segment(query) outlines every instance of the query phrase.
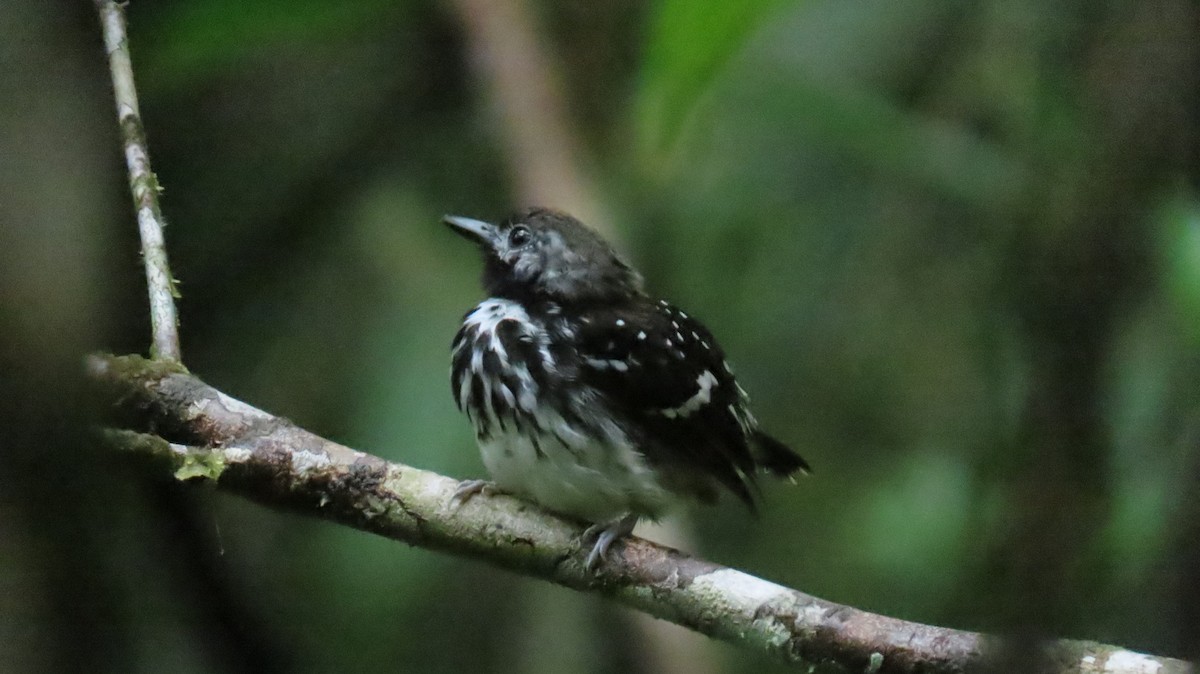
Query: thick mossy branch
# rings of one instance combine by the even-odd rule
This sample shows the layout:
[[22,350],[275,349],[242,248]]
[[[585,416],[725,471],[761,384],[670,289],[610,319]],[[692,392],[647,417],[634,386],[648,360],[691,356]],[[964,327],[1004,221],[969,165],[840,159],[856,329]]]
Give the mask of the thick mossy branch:
[[[578,541],[584,525],[546,512],[529,503],[503,495],[479,495],[457,508],[451,500],[459,481],[360,452],[325,439],[221,393],[177,366],[134,357],[92,356],[86,366],[117,423],[130,430],[105,431],[105,441],[125,452],[166,460],[179,480],[214,482],[220,488],[269,506],[328,520],[418,546],[466,556],[578,590],[599,593],[641,611],[800,666],[819,666],[821,671],[899,673],[963,672],[993,665],[989,655],[1007,655],[999,641],[974,633],[918,624],[841,606],[635,537],[616,546],[597,575],[583,570],[588,547]],[[1034,654],[1044,671],[1119,674],[1180,674],[1193,671],[1187,663],[1093,643],[1064,641],[1045,644]]]

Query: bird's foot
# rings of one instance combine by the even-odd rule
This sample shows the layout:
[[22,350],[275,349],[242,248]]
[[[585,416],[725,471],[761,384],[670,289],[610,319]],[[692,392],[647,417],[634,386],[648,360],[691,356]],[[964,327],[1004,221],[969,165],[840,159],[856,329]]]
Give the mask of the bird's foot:
[[585,569],[590,572],[595,570],[614,542],[618,539],[631,534],[639,518],[635,515],[631,514],[622,518],[604,523],[598,523],[590,526],[581,534],[581,542],[586,543],[594,539],[594,544],[585,562]]
[[460,483],[451,498],[451,505],[456,509],[460,507],[476,495],[481,494],[492,494],[497,492],[496,486],[490,481],[479,479],[465,480]]

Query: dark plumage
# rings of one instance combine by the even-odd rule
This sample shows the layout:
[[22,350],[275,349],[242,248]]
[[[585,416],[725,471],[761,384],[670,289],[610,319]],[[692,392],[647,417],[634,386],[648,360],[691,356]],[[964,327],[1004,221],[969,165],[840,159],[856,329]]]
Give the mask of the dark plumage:
[[[496,225],[451,215],[444,219],[451,228],[479,245],[484,255],[483,286],[490,297],[468,313],[454,341],[451,378],[455,401],[473,421],[484,462],[499,487],[558,511],[598,523],[590,531],[598,537],[586,564],[594,566],[615,539],[630,532],[639,517],[659,518],[677,495],[713,502],[722,486],[753,508],[755,474],[760,468],[781,477],[809,469],[805,461],[782,443],[760,431],[718,343],[700,322],[665,301],[651,299],[643,291],[641,278],[596,233],[565,213],[529,208]],[[459,491],[464,498],[484,484],[471,481]]]

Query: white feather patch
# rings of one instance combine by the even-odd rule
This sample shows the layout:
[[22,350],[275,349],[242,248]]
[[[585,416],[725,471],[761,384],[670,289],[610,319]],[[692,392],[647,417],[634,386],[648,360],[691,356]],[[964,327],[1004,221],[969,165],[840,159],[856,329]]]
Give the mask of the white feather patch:
[[670,419],[686,417],[696,412],[711,401],[713,388],[719,383],[715,375],[710,370],[705,370],[697,379],[696,384],[699,390],[679,406],[660,410],[659,413]]
[[[498,334],[498,327],[506,321],[513,321],[518,326],[517,339],[536,344],[544,365],[548,370],[554,365],[548,346],[548,335],[533,322],[524,308],[518,303],[503,299],[491,298],[479,304],[464,320],[463,339],[455,347],[455,352],[462,348],[472,348],[471,359],[458,384],[458,398],[464,410],[478,409],[484,418],[473,420],[480,431],[485,425],[494,427],[499,425],[499,414],[493,403],[493,387],[510,407],[518,406],[527,412],[533,412],[537,406],[537,386],[526,364],[511,365],[507,351]],[[491,351],[499,359],[501,368],[512,372],[515,376],[518,387],[515,391],[486,374],[483,366],[485,351]],[[482,400],[474,400],[473,384],[477,378],[481,383]]]

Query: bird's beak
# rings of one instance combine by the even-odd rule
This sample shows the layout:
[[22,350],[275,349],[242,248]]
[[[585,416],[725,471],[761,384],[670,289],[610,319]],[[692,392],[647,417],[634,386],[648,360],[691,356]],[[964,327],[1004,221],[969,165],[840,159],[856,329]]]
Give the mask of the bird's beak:
[[461,216],[447,215],[442,218],[443,223],[462,236],[481,245],[490,246],[495,243],[499,231],[496,226],[486,222]]

